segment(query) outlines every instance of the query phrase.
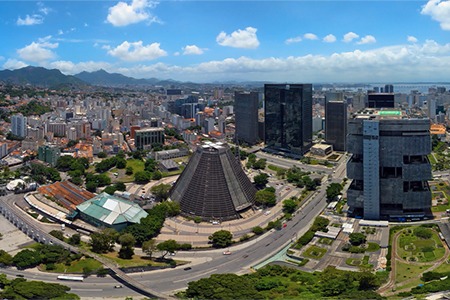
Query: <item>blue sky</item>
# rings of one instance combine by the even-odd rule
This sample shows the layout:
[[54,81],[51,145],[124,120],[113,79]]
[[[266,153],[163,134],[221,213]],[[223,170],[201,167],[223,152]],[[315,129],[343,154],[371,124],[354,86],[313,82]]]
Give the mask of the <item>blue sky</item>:
[[0,1],[0,69],[14,69],[29,65],[60,69],[65,75],[101,69],[138,78],[155,78],[200,82],[228,80],[295,82],[363,82],[450,81],[450,0],[410,1],[301,1],[170,1],[130,0],[121,1]]

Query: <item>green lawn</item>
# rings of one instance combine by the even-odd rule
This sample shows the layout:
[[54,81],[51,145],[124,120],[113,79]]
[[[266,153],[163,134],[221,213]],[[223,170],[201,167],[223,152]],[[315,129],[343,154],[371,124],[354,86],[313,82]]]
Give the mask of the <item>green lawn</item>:
[[369,256],[367,255],[362,258],[363,259],[357,258],[350,258],[346,259],[346,264],[352,266],[359,266],[364,267],[371,268],[374,266],[370,264],[369,263]]
[[319,241],[319,243],[327,245],[331,245],[333,243],[333,239],[327,238],[321,238]]
[[[147,257],[144,257],[136,255],[133,256],[133,259],[128,260],[119,258],[117,252],[108,252],[110,253],[103,254],[101,255],[115,262],[121,267],[129,267],[150,266],[148,265],[155,266],[166,266],[167,264],[168,263],[160,262],[156,262],[152,260]],[[181,265],[187,263],[186,261],[178,261],[177,259],[177,265]]]
[[313,245],[311,246],[303,252],[302,256],[313,259],[317,259],[317,260],[323,257],[327,251],[326,249],[322,248]]
[[434,165],[437,163],[437,162],[432,154],[430,154],[428,155],[428,159],[429,159],[431,164]]
[[369,242],[368,241],[367,246],[366,252],[375,252],[379,250],[380,248],[380,247],[377,243]]
[[433,265],[421,265],[421,266],[404,263],[398,262],[396,262],[396,283],[400,283],[407,280],[412,279],[414,279],[415,285],[417,285],[424,282],[422,282],[419,278],[421,277],[419,275],[427,269],[431,267]]
[[437,268],[433,271],[435,272],[442,273],[450,272],[450,260],[447,261],[443,263]]
[[130,167],[130,165],[133,169],[133,173],[135,173],[139,171],[144,171],[145,164],[143,160],[135,159],[128,159],[127,162],[127,167]]
[[[94,272],[102,267],[102,264],[94,259],[90,258],[84,258],[86,259],[81,259],[77,261],[73,261],[70,266],[61,263],[59,264],[55,264],[56,269],[47,271],[47,272],[64,273],[77,273],[82,274],[84,268],[88,268]],[[43,265],[41,270],[45,270],[45,265]]]
[[270,165],[270,164],[266,167],[273,171],[278,172],[283,172],[287,171],[287,169],[273,165]]
[[438,235],[434,230],[432,231],[433,235],[431,239],[421,239],[415,236],[412,227],[401,233],[399,240],[398,255],[404,259],[421,262],[431,262],[436,260],[440,258],[445,254],[445,250],[440,239]]

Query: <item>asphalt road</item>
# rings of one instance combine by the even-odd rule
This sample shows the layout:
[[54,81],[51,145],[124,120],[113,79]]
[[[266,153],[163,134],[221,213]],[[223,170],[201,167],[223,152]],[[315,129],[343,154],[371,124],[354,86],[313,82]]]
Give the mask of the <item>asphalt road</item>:
[[324,173],[331,173],[333,168],[329,168],[325,166],[317,165],[312,165],[304,164],[297,160],[294,160],[280,157],[265,153],[260,151],[256,153],[256,157],[266,159],[269,164],[272,164],[288,169],[294,166],[294,165],[300,168],[311,172]]

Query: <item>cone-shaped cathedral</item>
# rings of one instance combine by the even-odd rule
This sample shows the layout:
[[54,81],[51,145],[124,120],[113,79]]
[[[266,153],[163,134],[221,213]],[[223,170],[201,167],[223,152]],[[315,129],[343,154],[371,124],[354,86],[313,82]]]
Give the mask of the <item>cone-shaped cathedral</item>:
[[256,189],[246,175],[243,170],[240,163],[232,153],[227,144],[207,142],[198,147],[185,169],[175,184],[170,193],[170,200],[180,202],[182,214],[193,217],[199,216],[204,220],[226,220],[235,219],[240,217],[240,213],[254,205]]

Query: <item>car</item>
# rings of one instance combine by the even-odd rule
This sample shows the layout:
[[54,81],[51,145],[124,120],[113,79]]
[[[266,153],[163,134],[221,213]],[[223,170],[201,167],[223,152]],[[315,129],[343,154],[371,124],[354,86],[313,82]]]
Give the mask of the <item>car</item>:
[[115,285],[114,288],[122,288],[124,286],[120,285]]
[[230,251],[225,251],[224,250],[223,255],[230,255],[233,253]]
[[21,274],[16,274],[16,277],[20,277],[23,278],[25,276]]
[[185,271],[191,270],[193,268],[189,267],[184,268]]

